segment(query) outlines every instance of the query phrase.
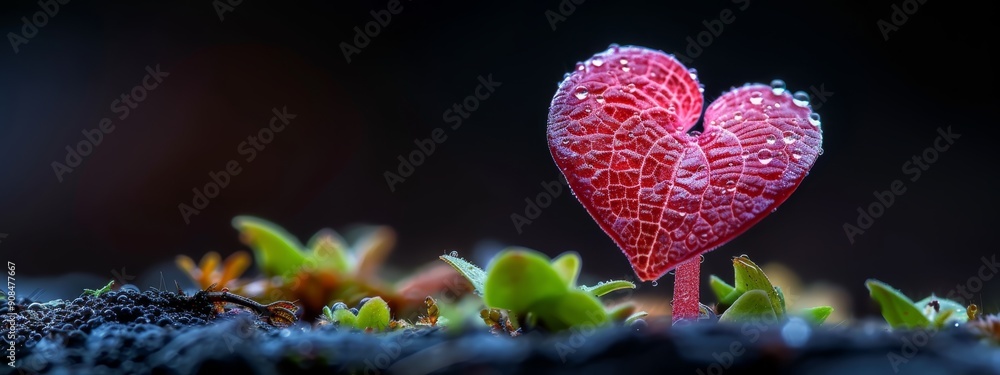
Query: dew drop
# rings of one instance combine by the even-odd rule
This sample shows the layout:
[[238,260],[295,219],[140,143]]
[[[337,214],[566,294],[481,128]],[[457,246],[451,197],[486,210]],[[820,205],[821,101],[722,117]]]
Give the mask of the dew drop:
[[595,100],[599,103],[603,104],[605,101],[605,97],[604,99],[603,95],[597,95],[595,98]]
[[592,109],[590,105],[586,105],[584,108],[585,113],[591,113],[592,111]]
[[726,183],[726,190],[729,192],[734,192],[736,189],[736,182],[733,180],[728,180]]
[[751,104],[755,105],[759,105],[762,104],[763,100],[762,94],[759,92],[754,92],[750,94],[750,100]]
[[696,69],[694,68],[688,69],[690,77],[695,80],[697,80],[697,75],[698,73]]
[[609,51],[613,53],[618,53],[620,48],[620,45],[616,43],[613,43],[609,45]]
[[679,212],[679,216],[683,218],[684,217],[688,214],[685,212]]
[[798,105],[796,106],[803,107],[809,105],[809,96],[806,92],[802,91],[798,91],[793,94],[793,104]]
[[623,66],[622,65],[621,70],[625,72],[629,72],[630,70],[631,69],[627,66]]
[[801,159],[802,155],[802,150],[799,148],[794,148],[791,154],[792,158],[796,160]]
[[770,150],[766,149],[760,149],[757,154],[758,160],[760,163],[765,165],[771,162],[773,158]]
[[619,61],[621,65],[628,65],[629,61],[625,58],[621,58]]
[[770,134],[766,136],[766,142],[769,144],[775,144],[776,142],[776,137],[772,134]]
[[595,67],[599,67],[603,65],[604,61],[603,60],[599,58],[596,58],[591,61],[591,62]]
[[795,141],[799,139],[799,135],[794,132],[790,131],[786,131],[784,132],[783,133],[783,140],[785,144],[791,144],[795,142]]
[[457,251],[452,251],[448,254],[452,257],[458,257],[458,255],[459,255]]
[[706,166],[704,165],[699,165],[697,169],[697,172],[701,172],[705,170],[706,168]]
[[631,83],[626,86],[625,87],[625,91],[629,93],[633,93],[636,89],[636,87],[634,83]]
[[652,280],[652,286],[654,287],[658,286],[658,282],[654,280],[653,282]]
[[751,153],[749,150],[743,150],[741,154],[741,157],[744,159],[750,158],[749,157]]
[[809,118],[810,125],[811,124],[815,126],[818,127],[821,125],[820,116],[818,113],[812,112],[814,113],[810,113]]
[[635,138],[636,136],[634,132],[629,132],[628,135],[631,138]]
[[589,93],[587,89],[583,86],[579,86],[576,88],[575,95],[576,97],[581,100],[586,99]]
[[570,77],[570,73],[564,73],[563,78],[565,80],[569,78]]
[[676,112],[676,108],[675,107],[671,105],[671,106],[667,108],[667,112],[673,114],[677,113]]
[[774,79],[770,84],[770,85],[772,89],[772,93],[775,95],[779,95],[783,94],[786,88],[786,85],[784,81],[779,79]]
[[707,233],[703,233],[699,236],[703,239],[705,239],[709,236],[708,235]]
[[781,104],[780,103],[776,103],[774,104],[775,108],[780,108],[781,106]]
[[584,71],[585,69],[585,65],[581,63],[577,63],[576,66],[576,70],[580,71]]
[[735,112],[734,115],[734,120],[740,121],[741,119],[742,121],[742,112]]
[[704,90],[704,86],[701,85],[700,84],[698,89],[700,93],[704,93],[705,89]]
[[693,137],[699,137],[702,133],[700,131],[694,130],[696,131],[691,131],[689,134]]
[[562,142],[562,144],[569,144],[570,140],[568,139],[563,139]]

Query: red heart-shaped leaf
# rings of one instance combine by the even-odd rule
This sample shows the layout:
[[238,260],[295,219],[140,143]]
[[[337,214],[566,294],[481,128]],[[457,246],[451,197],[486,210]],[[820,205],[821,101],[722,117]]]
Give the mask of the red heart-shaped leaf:
[[811,111],[807,95],[794,97],[782,88],[756,84],[732,89],[707,106],[702,134],[687,134],[701,116],[703,100],[696,77],[674,58],[662,52],[641,47],[614,47],[582,63],[563,80],[551,103],[548,125],[548,141],[553,158],[568,180],[571,189],[591,215],[625,253],[638,277],[644,281],[655,280],[682,262],[723,245],[754,225],[788,198],[811,168],[821,151],[822,136],[818,116]]

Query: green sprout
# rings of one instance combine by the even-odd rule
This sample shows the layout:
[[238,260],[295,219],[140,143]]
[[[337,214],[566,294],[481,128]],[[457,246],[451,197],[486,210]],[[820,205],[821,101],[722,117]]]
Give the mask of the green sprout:
[[866,284],[871,296],[880,306],[882,315],[892,328],[919,329],[933,329],[938,330],[948,326],[952,326],[968,322],[973,314],[969,314],[966,307],[957,302],[932,295],[919,301],[914,302],[898,290],[883,282],[873,279],[868,279]]
[[[780,287],[773,286],[761,268],[744,255],[733,259],[735,275],[734,286],[727,283],[713,274],[710,279],[710,287],[718,300],[716,311],[722,315],[718,318],[720,322],[743,322],[753,320],[762,320],[768,322],[776,322],[785,318],[788,314],[786,307],[784,295]],[[815,324],[822,324],[833,311],[831,306],[821,306],[799,310],[795,315]]]
[[85,295],[89,295],[94,297],[98,297],[105,293],[110,292],[115,280],[111,280],[110,282],[101,288],[96,290],[90,289],[85,288],[81,296]]
[[482,297],[487,309],[482,311],[482,316],[487,325],[516,334],[518,327],[543,327],[551,331],[560,331],[575,327],[590,325],[602,325],[617,321],[628,323],[645,316],[646,312],[637,312],[634,305],[627,303],[612,307],[605,307],[597,298],[613,291],[636,288],[633,283],[626,281],[611,281],[592,286],[576,286],[582,264],[579,255],[570,251],[550,260],[546,255],[533,250],[521,248],[509,248],[496,255],[485,271],[458,256],[444,255],[439,257],[457,270],[470,281],[476,294]]

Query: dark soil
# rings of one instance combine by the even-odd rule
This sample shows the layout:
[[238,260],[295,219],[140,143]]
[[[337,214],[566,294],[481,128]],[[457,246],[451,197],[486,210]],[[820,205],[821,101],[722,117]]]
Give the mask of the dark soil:
[[254,314],[236,308],[216,317],[211,303],[203,298],[149,291],[144,293],[124,292],[40,304],[21,300],[16,313],[16,370],[4,365],[0,373],[105,374],[163,374],[388,373],[411,374],[444,373],[502,374],[539,373],[553,374],[654,372],[661,373],[712,374],[753,372],[763,374],[1000,374],[1000,351],[959,327],[932,334],[920,331],[888,332],[882,325],[868,324],[850,328],[811,328],[798,322],[775,326],[753,324],[731,325],[704,323],[671,327],[657,324],[572,331],[564,334],[529,333],[515,338],[496,336],[479,327],[458,333],[439,328],[419,328],[383,334],[343,331],[328,325],[314,328],[304,322],[289,328],[276,328],[260,322]]

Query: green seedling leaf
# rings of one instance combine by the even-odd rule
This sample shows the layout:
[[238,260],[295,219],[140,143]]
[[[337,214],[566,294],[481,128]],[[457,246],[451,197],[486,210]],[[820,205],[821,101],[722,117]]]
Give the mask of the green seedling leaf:
[[[370,328],[375,331],[383,331],[388,327],[390,320],[390,313],[388,305],[381,297],[375,297],[368,300],[359,310],[355,326],[360,329],[365,330]],[[346,311],[350,314],[349,310],[337,310],[340,311]]]
[[730,306],[739,295],[732,294],[735,290],[735,288],[713,274],[710,278],[710,287],[714,294],[720,306]]
[[349,253],[347,244],[341,236],[334,231],[329,229],[323,229],[315,234],[310,240],[307,246],[310,252],[308,257],[313,259],[318,267],[325,269],[331,269],[345,275],[352,268],[352,255]]
[[626,289],[635,289],[636,287],[634,283],[622,280],[610,280],[612,281],[602,282],[592,287],[586,286],[580,286],[579,289],[588,292],[597,297],[602,296],[614,291]]
[[755,289],[744,293],[719,317],[719,322],[724,322],[733,323],[740,322],[761,321],[769,323],[777,322],[778,317],[774,310],[772,301],[767,292],[763,290]]
[[555,331],[564,330],[572,327],[591,326],[599,326],[608,322],[609,317],[604,307],[597,298],[587,292],[576,289],[572,289],[561,295],[541,301],[531,308],[531,312],[548,328]]
[[449,264],[468,280],[469,280],[473,287],[476,294],[482,296],[484,291],[484,286],[486,279],[486,273],[479,267],[459,257],[448,255],[442,255],[439,258]]
[[812,324],[818,325],[824,323],[826,319],[830,316],[834,309],[829,306],[819,306],[817,307],[807,308],[800,311],[798,315],[808,322]]
[[570,289],[545,255],[532,250],[520,248],[512,248],[503,251],[496,256],[489,266],[484,284],[484,303],[490,307],[510,310],[516,313],[531,311],[531,307],[541,301],[564,296]]
[[265,220],[249,216],[236,216],[232,222],[233,226],[240,231],[240,240],[253,250],[260,270],[266,276],[286,276],[298,271],[306,262],[306,257],[302,250],[302,246],[295,237],[286,232],[283,228]]
[[84,289],[83,295],[88,295],[98,297],[103,294],[110,291],[114,283],[114,280],[110,280],[108,284],[99,289],[95,290],[91,289]]
[[915,304],[907,297],[897,290],[882,282],[874,279],[867,279],[866,286],[870,292],[871,297],[880,305],[882,314],[889,325],[893,328],[928,328],[931,322]]
[[574,252],[566,252],[555,258],[551,263],[553,267],[563,279],[568,286],[572,288],[576,286],[577,279],[579,275],[582,263],[579,255]]
[[[745,256],[740,256],[733,259],[735,274],[734,290],[731,294],[736,293],[737,298],[742,294],[752,290],[760,290],[765,292],[769,299],[773,311],[779,318],[784,316],[784,307],[782,299],[760,267]],[[732,296],[727,296],[728,300]]]
[[943,328],[947,325],[959,323],[967,323],[968,317],[966,307],[952,300],[940,298],[932,295],[919,301],[915,302],[915,306],[923,311],[924,316],[930,321],[937,330]]

